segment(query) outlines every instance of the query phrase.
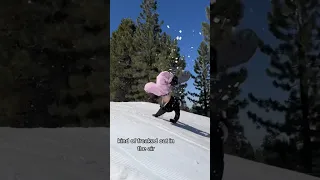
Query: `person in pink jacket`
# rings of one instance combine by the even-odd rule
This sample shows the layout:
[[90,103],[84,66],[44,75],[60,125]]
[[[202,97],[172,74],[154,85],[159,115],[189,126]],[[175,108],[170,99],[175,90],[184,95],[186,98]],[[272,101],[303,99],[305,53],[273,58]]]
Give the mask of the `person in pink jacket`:
[[175,115],[174,119],[170,119],[170,122],[175,123],[179,120],[180,114],[180,99],[171,95],[172,90],[173,86],[176,86],[179,82],[179,78],[170,72],[166,71],[162,71],[157,77],[156,79],[156,83],[152,82],[147,83],[144,88],[144,89],[149,95],[151,99],[155,99],[159,102],[160,106],[160,108],[156,114],[153,114],[153,116],[158,117],[162,115],[167,112],[170,112],[175,111]]

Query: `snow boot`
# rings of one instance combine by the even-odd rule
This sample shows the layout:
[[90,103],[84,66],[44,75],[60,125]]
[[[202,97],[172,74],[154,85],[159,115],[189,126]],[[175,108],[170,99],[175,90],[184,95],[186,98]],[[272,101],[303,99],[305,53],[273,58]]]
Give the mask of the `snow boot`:
[[177,123],[178,120],[172,119],[170,119],[170,122],[175,123],[173,124]]

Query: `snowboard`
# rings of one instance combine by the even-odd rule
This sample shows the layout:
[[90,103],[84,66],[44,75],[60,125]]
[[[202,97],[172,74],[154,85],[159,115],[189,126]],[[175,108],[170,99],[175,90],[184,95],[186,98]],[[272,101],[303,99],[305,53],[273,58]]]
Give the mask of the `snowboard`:
[[171,119],[169,120],[163,118],[159,116],[159,117],[152,116],[158,119],[162,119],[161,120],[169,122],[173,124],[175,124],[179,121],[175,122],[172,122]]
[[188,71],[182,71],[178,76],[177,74],[178,80],[178,84],[181,84],[186,82],[190,79],[191,75],[192,74]]

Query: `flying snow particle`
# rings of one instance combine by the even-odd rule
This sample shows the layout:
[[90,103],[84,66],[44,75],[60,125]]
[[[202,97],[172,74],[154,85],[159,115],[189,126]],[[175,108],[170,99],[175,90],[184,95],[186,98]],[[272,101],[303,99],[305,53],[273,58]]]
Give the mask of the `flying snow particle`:
[[190,58],[190,55],[186,56],[189,58]]
[[178,40],[182,40],[182,37],[181,36],[177,36],[176,39]]
[[221,20],[217,17],[216,17],[212,20],[216,23],[219,23],[220,21]]
[[239,86],[239,82],[237,82],[234,86],[234,87],[238,87]]
[[179,30],[179,33],[182,33],[182,30]]
[[199,31],[199,35],[202,35],[201,31],[200,33]]
[[191,46],[191,50],[192,49],[195,47]]
[[228,99],[230,97],[227,95],[225,95],[221,98],[223,101]]
[[167,26],[168,30],[170,27],[168,24]]
[[178,60],[178,57],[174,58],[177,60]]
[[175,63],[178,63],[178,61],[175,61]]

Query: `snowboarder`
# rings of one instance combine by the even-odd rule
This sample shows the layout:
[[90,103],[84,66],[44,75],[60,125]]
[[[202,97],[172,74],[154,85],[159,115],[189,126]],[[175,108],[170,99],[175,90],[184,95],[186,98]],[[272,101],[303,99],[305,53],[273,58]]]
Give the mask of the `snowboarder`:
[[172,119],[170,119],[170,122],[175,123],[179,120],[180,116],[180,99],[177,97],[171,95],[172,89],[172,87],[185,82],[190,78],[190,73],[187,71],[183,71],[182,75],[178,77],[170,72],[166,71],[162,71],[157,77],[156,79],[156,83],[152,82],[147,83],[143,89],[147,92],[151,99],[155,100],[160,104],[160,108],[157,113],[153,114],[154,117],[158,117],[162,115],[167,112],[171,112],[174,111],[176,116]]

